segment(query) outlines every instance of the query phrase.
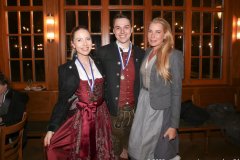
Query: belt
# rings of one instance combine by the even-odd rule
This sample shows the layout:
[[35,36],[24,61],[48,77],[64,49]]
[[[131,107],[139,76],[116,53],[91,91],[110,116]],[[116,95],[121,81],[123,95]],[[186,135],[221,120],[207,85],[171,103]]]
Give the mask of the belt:
[[143,86],[142,85],[142,89],[146,90],[147,92],[148,90],[148,88],[147,88]]

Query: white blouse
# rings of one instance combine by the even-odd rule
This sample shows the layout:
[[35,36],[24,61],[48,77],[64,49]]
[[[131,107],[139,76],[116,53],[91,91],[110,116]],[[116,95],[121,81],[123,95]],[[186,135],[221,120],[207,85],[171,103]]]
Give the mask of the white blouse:
[[[75,60],[75,64],[76,64],[80,79],[82,80],[86,80],[88,79],[84,70],[81,66],[77,59]],[[94,77],[94,79],[101,78],[102,78],[102,76],[95,64],[93,60],[90,58],[90,62],[92,66]],[[88,75],[89,79],[92,79],[92,74],[90,74]]]

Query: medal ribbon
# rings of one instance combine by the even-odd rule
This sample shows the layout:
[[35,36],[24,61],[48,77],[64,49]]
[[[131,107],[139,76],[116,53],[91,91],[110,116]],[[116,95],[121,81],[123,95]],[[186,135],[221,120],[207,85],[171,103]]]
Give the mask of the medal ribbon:
[[132,48],[132,44],[131,43],[129,44],[128,57],[125,65],[123,61],[122,54],[123,50],[118,46],[119,55],[120,59],[120,63],[121,63],[122,70],[124,70],[128,64],[131,54]]
[[79,59],[77,57],[77,59],[79,63],[83,69],[87,77],[89,87],[90,87],[91,92],[93,92],[95,80],[94,76],[91,62],[90,61],[90,57],[89,59],[90,69],[91,67],[92,80],[89,78],[87,73],[83,65]]

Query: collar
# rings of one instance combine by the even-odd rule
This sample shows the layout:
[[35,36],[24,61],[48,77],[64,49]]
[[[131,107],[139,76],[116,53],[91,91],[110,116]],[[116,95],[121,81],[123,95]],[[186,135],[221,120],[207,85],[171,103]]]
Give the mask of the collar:
[[116,42],[117,46],[123,50],[123,52],[128,52],[129,48],[129,47],[132,43],[131,40],[129,44],[130,44],[127,48],[123,48],[117,39]]

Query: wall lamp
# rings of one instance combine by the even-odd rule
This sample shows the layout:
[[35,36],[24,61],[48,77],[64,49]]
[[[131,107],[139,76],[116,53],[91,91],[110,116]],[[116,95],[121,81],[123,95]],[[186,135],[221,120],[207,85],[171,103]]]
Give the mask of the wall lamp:
[[54,18],[52,14],[48,14],[46,19],[47,31],[47,39],[49,43],[50,41],[50,43],[54,41],[54,36],[55,38],[54,31],[54,22],[55,24]]
[[237,38],[239,41],[240,37],[240,18],[237,18]]

